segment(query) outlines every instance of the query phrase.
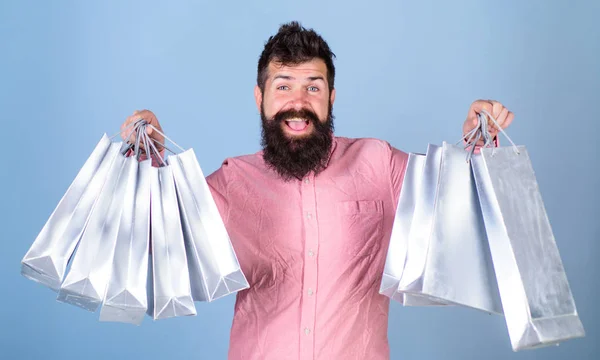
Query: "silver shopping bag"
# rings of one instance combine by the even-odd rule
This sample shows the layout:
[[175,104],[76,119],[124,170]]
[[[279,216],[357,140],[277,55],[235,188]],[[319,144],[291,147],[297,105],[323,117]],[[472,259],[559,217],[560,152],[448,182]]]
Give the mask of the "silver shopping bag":
[[95,205],[93,209],[74,256],[69,272],[61,286],[57,300],[81,307],[92,312],[97,310],[103,300],[111,271],[115,245],[120,222],[124,195],[126,191],[129,175],[137,166],[135,159],[127,158],[120,152],[115,158],[110,168],[105,182]]
[[585,331],[577,313],[576,307],[542,199],[532,165],[526,147],[514,145],[510,147],[487,148],[481,149],[481,156],[473,156],[472,165],[499,289],[512,347],[514,351],[555,344],[570,339],[585,336]]
[[407,306],[419,306],[442,305],[442,304],[426,296],[420,296],[398,291],[400,282],[404,269],[408,246],[408,238],[416,202],[422,180],[423,170],[426,156],[421,154],[410,153],[408,157],[405,173],[399,198],[387,253],[385,265],[379,292],[384,295]]
[[441,301],[473,308],[488,312],[501,314],[502,310],[475,185],[467,157],[468,153],[463,148],[443,142],[441,148],[430,144],[424,169],[421,193],[415,208],[415,214],[409,235],[407,257],[404,273],[400,283],[399,291],[428,296]]
[[[148,308],[147,291],[147,284],[150,230],[150,180],[151,160],[145,160],[138,163],[135,169],[130,173],[123,201],[123,207],[115,249],[114,259],[110,279],[100,313],[100,321],[110,321],[130,323],[140,325]],[[138,162],[132,157],[126,161]]]
[[179,203],[190,274],[193,298],[197,301],[211,301],[249,287],[247,280],[242,272],[224,224],[193,150],[191,149],[168,158],[168,162],[173,170]]
[[398,287],[398,291],[417,293],[422,293],[422,280],[427,258],[427,252],[429,248],[429,235],[431,230],[437,185],[439,177],[439,173],[442,148],[429,143],[421,177],[421,184],[417,189],[413,215],[408,235],[406,254],[402,275]]
[[112,144],[108,136],[103,135],[101,139],[73,181],[22,260],[22,274],[26,277],[58,291],[66,270],[68,262],[71,257],[102,187],[109,169],[119,150],[119,144]]
[[150,171],[151,211],[152,295],[152,300],[148,305],[148,312],[155,320],[159,319],[182,316],[197,315],[190,287],[190,279],[183,236],[176,192],[171,166],[163,166],[158,168],[152,167]]

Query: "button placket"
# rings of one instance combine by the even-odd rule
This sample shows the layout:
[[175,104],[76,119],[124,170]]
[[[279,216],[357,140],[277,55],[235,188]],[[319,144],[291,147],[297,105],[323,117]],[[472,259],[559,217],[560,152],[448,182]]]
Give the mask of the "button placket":
[[314,176],[312,174],[304,178],[301,184],[302,210],[304,221],[304,251],[307,256],[304,259],[304,268],[302,290],[301,330],[302,332],[300,350],[300,359],[313,359],[314,355],[314,349],[316,297],[317,277],[318,271],[317,267],[316,254],[318,247],[318,220],[316,212],[316,201]]

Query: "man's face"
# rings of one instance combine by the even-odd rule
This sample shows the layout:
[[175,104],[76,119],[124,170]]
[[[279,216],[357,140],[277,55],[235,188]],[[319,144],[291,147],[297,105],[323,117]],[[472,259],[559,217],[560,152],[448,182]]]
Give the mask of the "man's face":
[[[255,95],[257,105],[263,116],[269,121],[273,120],[275,115],[289,110],[307,110],[314,113],[322,123],[328,119],[330,107],[330,101],[332,107],[335,97],[335,89],[330,94],[327,79],[327,69],[324,61],[318,58],[301,64],[288,66],[273,62],[268,65],[268,74],[263,94],[256,86]],[[284,133],[290,138],[307,136],[313,132],[315,126],[308,119],[296,118],[291,118],[282,123]]]
[[273,61],[269,65],[263,93],[257,85],[254,96],[262,118],[262,141],[265,161],[279,173],[284,179],[301,178],[311,171],[317,172],[322,170],[331,148],[333,125],[332,107],[335,97],[335,90],[329,91],[327,80],[327,70],[324,60],[315,59],[296,65],[287,66]]

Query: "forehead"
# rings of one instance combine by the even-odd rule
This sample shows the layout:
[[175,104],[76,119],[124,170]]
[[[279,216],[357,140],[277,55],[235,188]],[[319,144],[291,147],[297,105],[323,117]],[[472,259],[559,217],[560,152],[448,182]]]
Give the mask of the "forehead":
[[280,62],[275,61],[271,61],[268,66],[268,80],[272,80],[276,75],[290,75],[298,78],[311,77],[317,75],[322,76],[326,82],[327,68],[325,63],[322,59],[316,58],[309,61],[298,64],[285,65]]

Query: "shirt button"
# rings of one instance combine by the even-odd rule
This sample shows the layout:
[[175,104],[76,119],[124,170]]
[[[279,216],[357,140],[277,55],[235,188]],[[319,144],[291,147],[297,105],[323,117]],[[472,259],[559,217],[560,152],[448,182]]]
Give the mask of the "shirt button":
[[314,256],[314,252],[311,250],[309,250],[308,255],[309,257],[313,257]]
[[308,335],[310,334],[311,330],[309,328],[305,328],[304,331],[305,334]]
[[304,181],[305,184],[309,184],[310,182],[311,181],[307,178],[305,178]]
[[311,213],[307,213],[306,217],[309,219],[313,218],[312,217],[312,214]]
[[310,287],[307,292],[309,296],[312,295],[313,295],[313,291]]

